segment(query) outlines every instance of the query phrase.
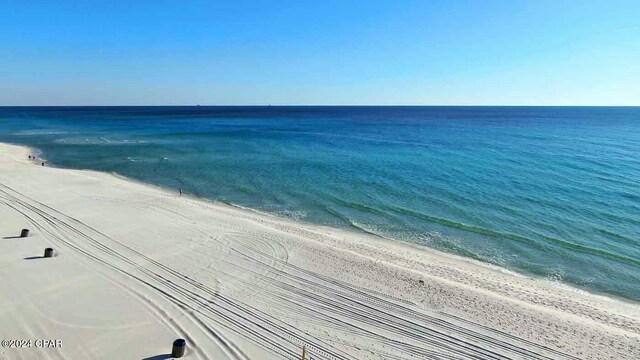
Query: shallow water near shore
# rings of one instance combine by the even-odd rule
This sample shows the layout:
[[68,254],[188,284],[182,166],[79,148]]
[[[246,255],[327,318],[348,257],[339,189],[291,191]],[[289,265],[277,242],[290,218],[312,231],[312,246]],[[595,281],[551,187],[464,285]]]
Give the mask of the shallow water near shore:
[[204,197],[310,222],[368,232],[392,239],[419,244],[588,289],[640,301],[640,108],[520,107],[190,107],[36,108],[0,108],[0,140],[40,148],[47,159],[57,166],[108,171]]

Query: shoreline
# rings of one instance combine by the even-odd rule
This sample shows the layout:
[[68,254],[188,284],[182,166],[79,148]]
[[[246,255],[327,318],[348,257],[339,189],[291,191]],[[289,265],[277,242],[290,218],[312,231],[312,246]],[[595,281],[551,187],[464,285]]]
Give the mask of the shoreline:
[[[552,280],[538,275],[504,267],[500,265],[432,248],[422,245],[387,237],[364,230],[334,227],[327,225],[315,223],[304,220],[296,220],[276,214],[229,202],[201,197],[188,193],[183,193],[182,197],[189,198],[194,200],[207,202],[220,206],[224,206],[264,216],[269,216],[284,221],[290,221],[300,225],[323,228],[355,235],[365,235],[398,245],[402,245],[418,251],[428,251],[440,256],[449,257],[453,260],[467,262],[472,265],[483,267],[494,271],[498,271],[513,276],[517,276],[544,283],[552,286],[605,300],[618,302],[638,307],[640,312],[640,301],[618,295],[586,288],[582,288],[577,285],[561,280]],[[50,167],[61,169],[109,174],[117,178],[144,186],[148,186],[172,194],[174,190],[155,183],[146,182],[112,171],[101,171],[89,169],[78,169],[59,167],[49,161],[44,155],[44,150],[16,143],[0,142],[0,146],[4,144],[27,148],[38,156],[38,165],[42,160]]]
[[[27,241],[55,238],[63,251],[57,261],[69,261],[68,266],[87,268],[92,276],[104,277],[126,291],[113,291],[124,299],[129,291],[144,299],[153,315],[142,323],[160,322],[164,325],[176,323],[197,345],[192,354],[196,358],[220,352],[230,358],[291,357],[297,344],[308,343],[314,359],[332,354],[336,358],[377,358],[383,354],[390,357],[463,356],[496,354],[517,357],[516,348],[533,357],[554,357],[633,358],[640,354],[640,313],[634,300],[593,293],[563,283],[559,284],[487,263],[384,237],[288,219],[269,213],[190,195],[179,197],[168,189],[113,173],[34,166],[25,157],[31,148],[0,143],[0,184],[12,190],[3,190],[2,215],[18,216],[10,224],[23,222],[15,212],[16,206],[28,215],[36,234]],[[18,302],[0,295],[0,305],[14,309],[35,326],[22,329],[16,324],[8,324],[26,333],[38,327],[47,330],[51,325],[39,318],[26,315]],[[426,320],[433,317],[461,328],[442,330],[452,337],[451,344],[438,335],[431,333],[440,326]],[[150,288],[130,283],[137,277],[172,296],[164,299]],[[25,266],[21,260],[3,265],[2,272]],[[361,324],[345,334],[339,326],[351,322]],[[0,325],[0,333],[6,338],[16,337],[9,328]],[[212,306],[223,308],[232,306],[228,313],[210,313]],[[145,226],[141,229],[127,224],[132,217]],[[590,343],[592,338],[607,339],[607,346]],[[79,329],[71,328],[68,342],[73,342]],[[407,338],[407,332],[396,333],[399,328],[421,335]],[[226,341],[218,342],[205,334],[213,333]],[[50,225],[68,216],[63,224],[50,229]],[[131,309],[118,314],[126,317],[137,312]],[[83,233],[74,243],[65,239]],[[148,333],[134,333],[134,338],[145,338]],[[84,284],[91,294],[96,291],[91,284]],[[473,343],[472,350],[458,344]],[[105,305],[97,298],[91,305]],[[171,285],[157,278],[172,279]],[[52,306],[70,306],[53,301]],[[420,320],[409,324],[407,317]],[[97,239],[89,245],[83,239]],[[10,281],[9,288],[21,286]],[[482,337],[494,339],[486,344]],[[96,349],[86,348],[88,355]],[[112,252],[103,252],[106,245]]]

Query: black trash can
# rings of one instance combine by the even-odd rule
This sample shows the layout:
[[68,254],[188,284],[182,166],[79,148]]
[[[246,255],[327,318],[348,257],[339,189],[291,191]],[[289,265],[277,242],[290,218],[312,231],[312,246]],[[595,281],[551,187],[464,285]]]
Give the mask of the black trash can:
[[181,357],[185,354],[186,346],[186,341],[183,339],[176,339],[173,343],[172,353],[172,357],[176,358],[180,358]]

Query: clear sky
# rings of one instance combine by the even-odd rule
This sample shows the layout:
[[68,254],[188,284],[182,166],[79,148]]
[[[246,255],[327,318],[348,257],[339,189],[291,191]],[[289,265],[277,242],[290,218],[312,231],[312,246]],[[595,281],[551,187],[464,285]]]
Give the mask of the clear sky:
[[146,105],[199,104],[208,105],[283,104],[534,105],[640,105],[640,1],[545,1],[541,0],[469,1],[334,1],[330,0],[260,1],[132,1],[0,0],[0,105]]

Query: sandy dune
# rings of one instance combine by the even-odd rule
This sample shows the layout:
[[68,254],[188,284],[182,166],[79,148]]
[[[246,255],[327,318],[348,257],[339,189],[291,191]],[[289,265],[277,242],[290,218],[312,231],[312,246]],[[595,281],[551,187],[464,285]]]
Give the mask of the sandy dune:
[[[296,222],[212,202],[178,196],[172,192],[103,173],[42,167],[28,160],[29,148],[0,144],[0,339],[60,340],[60,347],[0,348],[0,359],[167,359],[174,338],[187,338],[187,359],[298,359],[305,343],[311,359],[360,359],[587,358],[640,359],[640,312],[638,306],[519,276],[457,257],[355,233]],[[39,258],[47,246],[55,248],[56,256],[49,259]],[[32,230],[29,238],[17,238],[22,227]]]

